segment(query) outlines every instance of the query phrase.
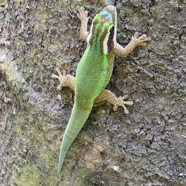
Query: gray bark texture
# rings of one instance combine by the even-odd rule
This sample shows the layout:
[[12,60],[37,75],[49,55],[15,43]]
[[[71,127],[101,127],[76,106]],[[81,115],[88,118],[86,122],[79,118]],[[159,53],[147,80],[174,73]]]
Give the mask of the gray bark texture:
[[86,43],[81,42],[79,38],[80,21],[77,17],[76,5],[83,6],[90,14],[89,26],[94,16],[106,5],[101,1],[33,0],[10,0],[0,4],[0,186],[7,186],[186,186],[186,99],[186,4],[186,0],[119,0],[117,4],[118,16],[118,29],[117,42],[124,46],[128,43],[135,32],[144,33],[151,37],[152,41],[144,47],[139,47],[126,59],[116,57],[112,78],[107,88],[114,92],[118,96],[129,94],[129,100],[134,100],[134,105],[128,108],[130,113],[126,116],[121,108],[114,112],[111,105],[106,102],[95,105],[87,122],[73,144],[66,157],[64,166],[61,174],[57,174],[57,161],[61,139],[72,109],[74,93],[69,88],[65,88],[61,91],[57,90],[58,80],[50,78],[57,66],[75,76],[76,67],[86,47]]

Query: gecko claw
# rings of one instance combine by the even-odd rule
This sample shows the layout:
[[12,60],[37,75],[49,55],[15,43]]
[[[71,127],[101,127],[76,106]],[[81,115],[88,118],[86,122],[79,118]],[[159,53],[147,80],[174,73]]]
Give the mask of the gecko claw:
[[149,36],[148,38],[146,34],[144,34],[139,37],[138,38],[139,34],[140,33],[136,32],[135,32],[133,37],[132,35],[132,40],[136,42],[136,46],[139,45],[144,46],[147,44],[145,42],[152,40],[151,39]]
[[130,113],[129,112],[125,105],[133,106],[131,105],[133,105],[133,101],[123,101],[129,97],[127,96],[121,96],[119,97],[118,97],[116,102],[115,103],[113,107],[113,110],[116,111],[120,105],[124,110],[124,113],[126,114]]
[[81,20],[86,20],[87,23],[89,18],[88,15],[88,11],[84,11],[86,10],[82,7],[78,6],[76,7],[79,13],[78,12],[77,17]]
[[63,86],[66,86],[65,82],[66,72],[64,69],[62,73],[61,73],[59,68],[56,68],[56,70],[58,74],[59,75],[57,75],[53,73],[51,76],[53,78],[58,79],[60,83],[57,88],[59,90],[61,90]]

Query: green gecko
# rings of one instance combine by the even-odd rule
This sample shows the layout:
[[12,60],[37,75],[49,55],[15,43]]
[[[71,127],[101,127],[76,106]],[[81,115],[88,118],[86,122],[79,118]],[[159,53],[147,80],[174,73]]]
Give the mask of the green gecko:
[[63,86],[69,86],[75,93],[75,100],[72,111],[69,121],[65,130],[60,149],[58,167],[58,171],[60,174],[64,161],[65,157],[71,145],[85,123],[89,116],[92,109],[94,103],[106,100],[113,104],[113,110],[117,110],[118,106],[123,107],[125,113],[128,114],[129,112],[125,105],[133,105],[133,101],[124,101],[126,97],[125,96],[117,98],[111,91],[105,89],[105,88],[110,80],[112,74],[115,55],[122,57],[126,57],[133,51],[135,47],[141,45],[145,45],[145,41],[149,41],[152,39],[144,34],[138,38],[138,33],[135,33],[132,39],[128,45],[124,48],[116,42],[117,26],[117,13],[115,4],[107,6],[98,14],[94,17],[89,33],[87,30],[87,24],[89,19],[87,10],[86,12],[83,7],[76,6],[79,13],[77,16],[81,20],[80,35],[81,40],[86,40],[87,44],[87,47],[77,67],[76,73],[76,77],[62,73],[57,68],[58,75],[52,74],[52,78],[57,78],[60,82],[58,89],[61,90]]

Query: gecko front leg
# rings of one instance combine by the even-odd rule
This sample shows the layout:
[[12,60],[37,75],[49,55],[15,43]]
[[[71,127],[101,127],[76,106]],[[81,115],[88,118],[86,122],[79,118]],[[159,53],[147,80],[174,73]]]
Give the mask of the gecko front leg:
[[83,7],[77,6],[77,10],[79,11],[79,15],[78,13],[77,16],[81,21],[80,33],[80,37],[82,41],[85,41],[88,35],[87,26],[89,18],[88,15],[88,11],[85,11]]
[[120,44],[116,43],[114,47],[114,54],[120,57],[126,57],[138,46],[142,45],[146,45],[145,41],[146,42],[151,40],[151,39],[149,36],[148,38],[146,34],[141,35],[143,36],[138,37],[139,33],[137,31],[132,38],[132,39],[129,44],[125,47],[122,47]]

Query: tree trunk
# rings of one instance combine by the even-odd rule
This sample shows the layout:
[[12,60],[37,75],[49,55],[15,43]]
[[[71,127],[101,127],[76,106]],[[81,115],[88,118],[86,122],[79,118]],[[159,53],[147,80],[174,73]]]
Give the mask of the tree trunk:
[[127,59],[116,58],[113,75],[107,88],[111,90],[118,96],[128,94],[130,100],[134,100],[134,105],[128,108],[130,113],[126,116],[121,108],[114,112],[110,103],[101,103],[94,107],[88,120],[73,144],[66,157],[64,166],[61,174],[57,174],[57,163],[62,134],[69,119],[73,103],[73,93],[68,87],[59,92],[56,88],[58,84],[57,80],[51,78],[51,74],[55,72],[56,65],[74,76],[77,65],[87,44],[80,42],[79,33],[80,22],[76,15],[77,11],[75,7],[79,4],[89,11],[90,21],[105,6],[97,1],[63,1],[57,0],[49,1],[11,0],[4,2],[0,0],[0,32],[1,36],[0,43],[0,147],[0,185],[5,186],[96,186],[182,186],[186,185],[186,124],[185,120],[186,106],[185,100],[186,92],[186,49],[185,24],[186,20],[185,11],[185,0],[140,1],[132,0],[117,1],[118,17],[118,29],[117,42],[124,46],[128,43],[135,32],[145,33],[153,39],[146,46],[137,48]]

